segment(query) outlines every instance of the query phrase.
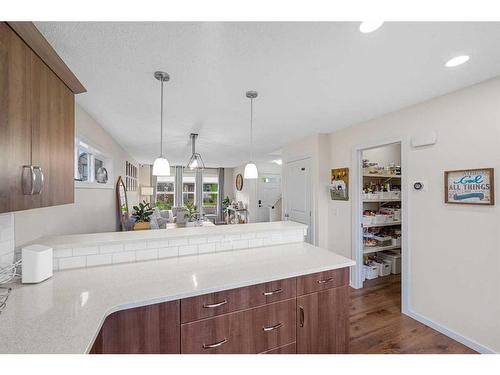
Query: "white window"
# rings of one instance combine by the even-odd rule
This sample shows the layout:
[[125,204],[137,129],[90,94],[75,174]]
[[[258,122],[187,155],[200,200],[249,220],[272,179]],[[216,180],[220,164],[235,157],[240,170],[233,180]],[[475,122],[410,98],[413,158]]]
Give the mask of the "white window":
[[156,206],[163,210],[168,210],[172,208],[175,204],[175,169],[173,169],[170,176],[158,176],[156,186]]
[[195,172],[185,169],[184,168],[182,179],[182,205],[184,206],[188,202],[196,204],[196,189]]
[[202,179],[203,183],[202,198],[203,210],[205,214],[216,214],[218,211],[218,202],[219,186],[218,169],[206,169],[202,171],[203,175]]
[[74,177],[76,187],[107,188],[113,188],[113,178],[112,174],[113,170],[112,159],[105,155],[99,148],[80,138],[75,138],[75,154]]

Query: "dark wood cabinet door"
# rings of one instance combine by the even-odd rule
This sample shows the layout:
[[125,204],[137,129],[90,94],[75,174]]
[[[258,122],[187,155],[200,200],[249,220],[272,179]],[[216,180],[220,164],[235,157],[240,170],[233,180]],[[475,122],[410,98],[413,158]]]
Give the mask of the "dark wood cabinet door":
[[286,301],[278,302],[247,310],[227,314],[181,325],[181,353],[192,354],[255,354],[260,353],[289,344],[294,342],[296,337],[296,299],[291,299]]
[[31,90],[32,86],[31,73],[31,59],[34,54],[29,48],[10,28],[6,23],[0,21],[0,167],[0,213],[16,211],[38,206],[39,197],[35,196],[24,195],[22,189],[22,177],[23,165],[29,165],[31,161]]
[[348,286],[342,286],[298,297],[297,300],[297,353],[302,354],[325,354],[348,353],[349,337],[349,323],[348,319],[349,291]]
[[32,127],[32,162],[34,166],[40,166],[44,176],[44,186],[40,195],[40,206],[43,207],[74,203],[74,95],[66,86],[43,62],[39,57],[33,54],[31,61],[32,91],[31,107]]
[[107,317],[90,353],[103,354],[180,354],[180,328],[179,301],[173,301],[164,303],[129,309],[116,312]]
[[[65,85],[5,22],[0,22],[0,166],[0,212],[9,212],[70,203],[74,201],[74,95]],[[22,180],[23,168],[26,164],[41,167],[44,177],[44,185],[41,194],[27,195],[23,193]]]

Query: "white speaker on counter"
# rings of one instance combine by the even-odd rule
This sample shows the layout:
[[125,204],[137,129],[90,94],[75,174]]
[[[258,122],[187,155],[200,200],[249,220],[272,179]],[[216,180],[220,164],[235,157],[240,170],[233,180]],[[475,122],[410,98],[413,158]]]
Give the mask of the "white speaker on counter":
[[22,283],[38,283],[52,277],[53,273],[53,249],[47,246],[34,244],[22,248]]

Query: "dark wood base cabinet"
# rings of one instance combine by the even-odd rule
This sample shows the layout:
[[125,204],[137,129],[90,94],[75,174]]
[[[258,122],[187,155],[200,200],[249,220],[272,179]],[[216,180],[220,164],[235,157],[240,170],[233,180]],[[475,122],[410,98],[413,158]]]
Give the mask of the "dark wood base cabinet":
[[105,321],[90,354],[146,353],[185,354],[245,354],[294,354],[347,353],[349,340],[348,314],[349,310],[348,267],[304,276],[209,294],[176,301],[119,311],[110,315]]

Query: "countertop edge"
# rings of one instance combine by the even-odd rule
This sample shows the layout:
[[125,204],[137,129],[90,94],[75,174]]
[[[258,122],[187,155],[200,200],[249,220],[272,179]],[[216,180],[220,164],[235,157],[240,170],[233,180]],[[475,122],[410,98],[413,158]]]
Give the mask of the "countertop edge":
[[312,274],[331,270],[344,268],[354,266],[356,262],[351,260],[350,261],[338,264],[334,266],[324,266],[302,271],[285,274],[278,274],[268,279],[255,281],[255,280],[225,285],[224,287],[216,287],[203,289],[190,292],[182,293],[178,295],[171,295],[158,297],[137,302],[135,302],[120,304],[110,308],[104,313],[91,341],[87,346],[84,354],[89,354],[101,329],[103,324],[107,317],[116,312],[134,308],[146,306],[189,298],[215,292],[245,287],[269,282]]

